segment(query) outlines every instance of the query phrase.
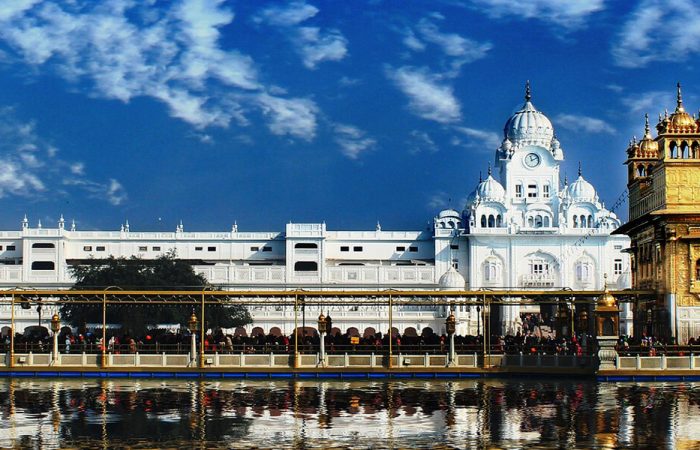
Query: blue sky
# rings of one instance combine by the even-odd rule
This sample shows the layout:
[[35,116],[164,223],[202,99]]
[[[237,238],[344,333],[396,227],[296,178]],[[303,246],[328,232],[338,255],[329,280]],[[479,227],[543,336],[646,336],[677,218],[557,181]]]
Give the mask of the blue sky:
[[[645,111],[655,124],[658,113],[675,107],[675,82],[682,81],[686,109],[693,113],[700,107],[696,63],[700,49],[700,10],[692,0],[648,0],[624,2],[608,0],[530,0],[332,1],[114,0],[92,1],[4,0],[0,5],[0,228],[17,229],[25,212],[33,225],[54,226],[61,213],[81,229],[117,229],[128,218],[132,230],[173,230],[181,219],[186,230],[228,230],[236,220],[240,230],[282,230],[286,222],[326,221],[330,229],[373,229],[378,220],[385,229],[422,229],[442,207],[463,208],[465,199],[494,157],[506,119],[522,101],[525,80],[532,80],[533,103],[551,118],[565,154],[564,171],[573,177],[581,160],[584,173],[610,207],[625,188],[624,152],[632,135],[642,136]],[[626,204],[617,212],[626,218]]]

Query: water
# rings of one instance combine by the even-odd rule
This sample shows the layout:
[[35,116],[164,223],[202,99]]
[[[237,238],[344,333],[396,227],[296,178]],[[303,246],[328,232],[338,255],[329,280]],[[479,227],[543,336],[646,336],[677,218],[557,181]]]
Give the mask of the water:
[[457,381],[263,381],[91,380],[0,379],[0,447],[45,448],[163,448],[369,448],[599,448],[700,448],[700,383],[599,383],[583,380],[556,381],[525,379]]

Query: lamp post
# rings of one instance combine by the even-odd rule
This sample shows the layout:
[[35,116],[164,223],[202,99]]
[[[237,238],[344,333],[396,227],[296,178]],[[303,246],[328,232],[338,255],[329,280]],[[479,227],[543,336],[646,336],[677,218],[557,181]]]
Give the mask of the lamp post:
[[59,315],[55,313],[52,317],[50,324],[51,324],[51,329],[53,333],[53,337],[52,360],[52,365],[57,364],[58,360],[58,334],[60,330],[61,325]]
[[477,335],[478,337],[481,333],[480,329],[481,321],[481,306],[479,305],[476,306],[477,316]]
[[196,347],[196,332],[198,328],[198,320],[196,316],[193,311],[188,322],[188,328],[190,332],[191,338],[191,348],[190,361],[190,365],[196,365],[196,358],[197,354]]
[[449,336],[449,349],[448,366],[454,366],[456,363],[455,351],[454,336],[456,329],[456,319],[454,314],[451,310],[449,315],[446,319],[445,323],[446,331]]
[[325,366],[325,349],[324,336],[327,331],[327,325],[326,317],[321,313],[318,318],[318,330],[320,337],[320,354],[319,361],[321,366]]

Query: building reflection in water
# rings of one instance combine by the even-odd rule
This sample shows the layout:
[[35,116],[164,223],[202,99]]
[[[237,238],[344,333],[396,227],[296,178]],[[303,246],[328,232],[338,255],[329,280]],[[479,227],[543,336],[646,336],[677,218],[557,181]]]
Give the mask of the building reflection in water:
[[409,447],[443,444],[459,447],[516,446],[531,445],[574,448],[664,447],[693,448],[700,446],[700,383],[598,383],[586,381],[534,381],[530,380],[418,381],[247,381],[69,380],[7,379],[0,381],[0,402],[3,420],[0,424],[0,447],[58,447],[185,446],[202,443],[210,447],[261,447],[376,446]]

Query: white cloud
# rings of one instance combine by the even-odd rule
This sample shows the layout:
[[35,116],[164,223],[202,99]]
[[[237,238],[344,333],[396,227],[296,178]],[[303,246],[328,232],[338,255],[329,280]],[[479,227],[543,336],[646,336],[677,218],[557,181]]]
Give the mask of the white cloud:
[[298,98],[292,99],[286,99],[272,96],[265,94],[257,96],[257,99],[264,115],[268,118],[268,127],[273,134],[282,135],[289,135],[307,140],[311,140],[315,137],[317,122],[316,118],[318,111],[316,104],[311,100]]
[[430,210],[436,211],[445,209],[450,207],[451,200],[448,193],[443,191],[439,191],[431,194],[428,198],[426,206]]
[[409,152],[413,154],[421,152],[435,153],[439,150],[438,146],[430,136],[429,134],[423,131],[416,130],[412,130],[409,134],[410,138],[408,142]]
[[665,107],[670,106],[675,106],[675,97],[670,89],[669,91],[651,91],[621,98],[621,102],[630,115],[642,117],[648,112],[652,119],[657,114]]
[[645,0],[640,2],[623,25],[611,52],[616,64],[622,67],[631,68],[643,67],[653,62],[661,62],[665,61],[676,62],[700,53],[700,11],[696,0]]
[[615,134],[615,129],[603,120],[582,115],[568,114],[560,114],[553,119],[560,126],[575,131],[581,131],[591,133],[596,133]]
[[417,69],[406,65],[397,69],[387,68],[387,75],[409,99],[409,107],[413,113],[423,118],[441,123],[453,123],[459,121],[461,117],[460,105],[454,94],[451,86],[440,84],[436,76],[431,74],[426,69]]
[[[74,185],[87,192],[90,197],[99,198],[117,205],[126,199],[126,192],[118,181],[112,179],[107,183],[96,182],[86,177],[84,163],[64,160],[57,158],[58,150],[39,136],[36,131],[36,125],[32,122],[20,121],[10,107],[0,107],[0,165],[3,169],[0,173],[0,198],[11,196],[19,196],[29,198],[43,198],[46,191],[61,192],[60,185]],[[71,177],[65,178],[65,173],[70,173]]]
[[[127,102],[136,97],[149,97],[165,104],[171,116],[182,120],[200,129],[211,126],[227,127],[232,120],[242,127],[250,124],[245,113],[253,109],[269,110],[269,104],[277,99],[281,103],[298,101],[283,98],[273,86],[269,90],[260,82],[257,68],[252,58],[233,49],[224,48],[220,40],[222,28],[230,25],[234,19],[234,13],[224,5],[224,0],[177,0],[156,6],[154,1],[108,0],[98,2],[79,0],[57,3],[46,0],[14,1],[0,5],[0,37],[20,60],[31,66],[53,71],[70,83],[89,87],[93,96]],[[312,65],[324,60],[338,58],[338,49],[322,35],[311,35],[307,58]],[[291,126],[283,126],[282,118],[278,116],[275,130],[288,129],[287,135],[295,136]],[[305,16],[313,15],[308,7]],[[278,20],[294,21],[283,17]]]
[[319,27],[307,26],[300,26],[301,23],[313,17],[318,13],[319,9],[302,1],[295,1],[285,6],[278,5],[265,8],[256,15],[253,20],[259,24],[263,23],[280,28],[280,30],[294,46],[296,52],[301,56],[304,66],[310,69],[315,69],[319,63],[326,61],[340,61],[347,55],[347,40],[340,31],[332,29],[323,30]]
[[268,7],[257,14],[253,20],[258,23],[264,22],[274,26],[293,26],[313,17],[319,12],[318,8],[305,3],[305,1],[294,1],[285,6],[280,5]]
[[365,152],[372,149],[376,146],[376,140],[366,136],[365,132],[354,126],[345,124],[336,124],[334,128],[335,134],[335,141],[341,148],[342,153],[350,159],[358,159],[361,153]]
[[477,147],[485,151],[494,151],[500,145],[501,139],[498,133],[479,129],[461,126],[458,126],[453,129],[469,139],[465,142],[456,137],[452,141],[452,145],[471,147]]
[[523,19],[537,19],[552,22],[570,28],[580,27],[590,15],[605,8],[605,0],[530,0],[524,1],[502,0],[469,0],[470,5],[491,17],[496,18],[507,16],[516,16]]

